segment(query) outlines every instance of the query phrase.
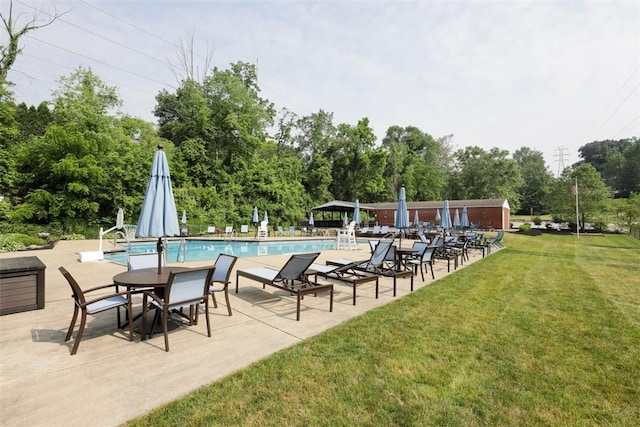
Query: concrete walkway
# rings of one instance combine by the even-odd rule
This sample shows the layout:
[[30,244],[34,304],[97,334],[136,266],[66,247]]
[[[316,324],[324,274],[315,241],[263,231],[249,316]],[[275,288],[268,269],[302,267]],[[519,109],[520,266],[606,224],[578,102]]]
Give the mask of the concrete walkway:
[[[409,294],[409,279],[398,279],[397,298],[392,297],[392,279],[381,279],[379,300],[374,298],[374,283],[358,287],[357,305],[353,307],[351,287],[335,283],[333,313],[328,312],[328,294],[303,299],[300,322],[296,321],[296,299],[285,292],[241,278],[239,294],[235,294],[235,270],[232,274],[233,286],[230,295],[233,316],[229,317],[225,305],[210,306],[212,337],[207,337],[204,319],[196,326],[178,328],[170,333],[171,352],[165,352],[161,333],[150,340],[129,342],[127,332],[115,329],[115,312],[109,311],[89,318],[78,354],[69,356],[73,341],[63,342],[73,311],[70,287],[58,270],[59,265],[67,268],[83,288],[109,283],[114,275],[125,270],[124,266],[104,261],[79,263],[77,252],[97,249],[97,241],[60,241],[54,249],[15,253],[0,254],[0,264],[5,257],[36,256],[46,265],[46,309],[0,316],[0,426],[111,426],[118,425],[253,363],[376,307],[392,302]],[[273,255],[238,259],[235,269],[269,266],[279,269],[291,255]],[[325,260],[335,258],[368,259],[369,245],[359,245],[357,251],[325,250],[316,262],[323,264]],[[436,262],[436,280],[447,275],[446,262]],[[432,282],[430,275],[422,282],[419,274],[414,280],[415,291]],[[479,251],[471,251],[471,261],[464,266],[483,258]],[[186,263],[190,266],[207,265],[211,261]],[[404,246],[411,245],[411,241],[403,241]]]

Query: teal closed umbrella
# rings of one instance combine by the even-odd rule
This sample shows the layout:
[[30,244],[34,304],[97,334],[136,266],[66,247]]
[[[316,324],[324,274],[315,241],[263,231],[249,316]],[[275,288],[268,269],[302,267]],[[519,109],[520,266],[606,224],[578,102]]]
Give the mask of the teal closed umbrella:
[[394,226],[396,230],[400,230],[400,245],[401,247],[402,235],[405,229],[409,227],[409,218],[406,200],[406,191],[404,187],[401,187],[399,194],[398,205]]
[[258,211],[257,207],[255,205],[254,207],[252,221],[255,224],[259,222]]
[[353,220],[356,224],[357,225],[359,225],[361,222],[360,214],[359,201],[357,198],[355,201]]
[[443,206],[441,222],[441,226],[444,230],[451,229],[452,225],[448,200],[445,200]]
[[154,155],[148,183],[136,230],[136,234],[141,237],[158,237],[157,249],[158,253],[158,274],[161,274],[161,262],[163,247],[162,238],[168,236],[176,236],[180,235],[180,229],[176,207],[172,189],[170,173],[167,158],[162,145],[159,145],[157,150]]
[[468,212],[466,204],[465,206],[463,206],[463,207],[461,219],[461,226],[464,228],[468,228],[470,227],[470,223],[468,217]]

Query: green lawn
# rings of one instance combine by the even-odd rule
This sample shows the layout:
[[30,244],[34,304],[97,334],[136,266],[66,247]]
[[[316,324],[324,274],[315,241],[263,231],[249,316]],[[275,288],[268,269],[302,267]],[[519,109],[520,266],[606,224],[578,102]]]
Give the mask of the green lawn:
[[507,234],[503,241],[508,248],[416,292],[290,348],[129,423],[134,426],[181,425],[305,426],[314,425],[350,426],[499,425],[606,425],[625,426],[638,425],[640,406],[640,242],[627,236],[584,237],[548,235],[526,236]]

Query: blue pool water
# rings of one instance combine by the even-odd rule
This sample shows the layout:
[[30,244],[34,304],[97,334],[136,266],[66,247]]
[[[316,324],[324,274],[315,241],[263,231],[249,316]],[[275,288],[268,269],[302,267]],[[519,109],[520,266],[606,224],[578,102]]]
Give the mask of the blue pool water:
[[[243,257],[286,254],[293,253],[318,252],[335,248],[335,239],[326,239],[322,240],[239,241],[186,240],[186,248],[183,252],[180,241],[168,241],[167,262],[173,262],[211,260],[215,260],[219,254],[223,253]],[[105,259],[116,263],[127,264],[127,253],[156,252],[156,242],[137,242],[123,245],[128,252],[119,252],[105,255]]]

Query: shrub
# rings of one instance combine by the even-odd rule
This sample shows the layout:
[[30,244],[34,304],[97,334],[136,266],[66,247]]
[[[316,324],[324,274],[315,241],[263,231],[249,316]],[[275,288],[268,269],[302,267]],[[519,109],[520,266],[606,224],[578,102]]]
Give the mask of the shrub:
[[533,222],[534,224],[539,226],[540,224],[541,226],[542,220],[540,216],[536,216],[534,217],[533,218]]
[[552,221],[555,223],[561,223],[565,222],[565,221],[562,215],[556,214],[555,213],[552,217]]
[[7,252],[13,252],[26,249],[26,245],[14,237],[16,234],[5,234],[0,236],[0,253]]
[[526,232],[531,230],[531,224],[527,223],[525,223],[521,225],[520,224],[519,229],[521,231]]
[[61,236],[61,240],[85,240],[85,236],[83,234],[79,234],[74,233],[70,234],[66,234]]
[[604,222],[596,222],[592,224],[592,225],[595,231],[600,232],[606,231],[608,228],[607,224]]

